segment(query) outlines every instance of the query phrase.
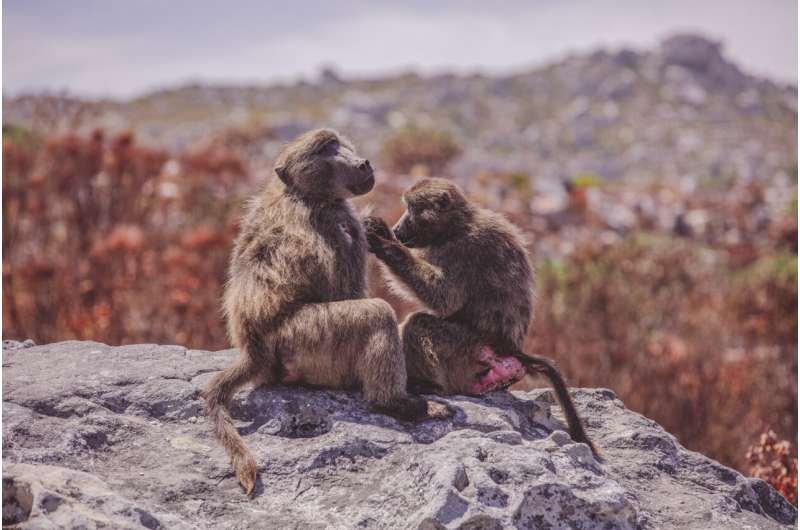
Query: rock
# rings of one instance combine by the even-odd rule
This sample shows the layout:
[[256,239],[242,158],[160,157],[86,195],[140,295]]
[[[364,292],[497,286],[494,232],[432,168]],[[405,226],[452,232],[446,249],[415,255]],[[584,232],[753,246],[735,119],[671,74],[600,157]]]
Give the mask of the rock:
[[684,68],[698,76],[700,81],[708,87],[713,87],[726,90],[737,91],[747,83],[746,76],[739,70],[737,66],[725,59],[722,54],[721,44],[710,40],[702,36],[690,34],[679,34],[668,38],[661,43],[659,51],[662,63],[665,67],[676,66]]
[[62,467],[25,464],[8,464],[3,471],[3,524],[25,523],[25,529],[68,528],[93,528],[146,529],[155,530],[167,528],[188,529],[193,527],[174,514],[162,514],[149,511],[135,502],[118,495],[103,481],[91,474]]
[[3,422],[3,524],[23,523],[24,528],[407,528],[412,529],[573,528],[656,529],[789,528],[796,523],[796,510],[766,483],[744,476],[682,446],[657,424],[629,410],[608,390],[575,389],[573,397],[587,421],[588,431],[605,453],[605,461],[596,462],[586,446],[571,442],[549,391],[497,392],[480,399],[461,396],[434,399],[448,404],[455,412],[452,418],[409,424],[369,411],[357,393],[282,387],[241,391],[232,404],[232,415],[259,462],[260,476],[254,499],[246,499],[232,474],[227,458],[201,417],[200,389],[238,354],[233,350],[206,352],[174,346],[141,345],[112,347],[97,343],[72,341],[4,351]]
[[31,339],[27,339],[23,341],[9,340],[3,340],[2,345],[3,351],[10,350],[27,348],[35,346],[35,342]]
[[699,72],[705,72],[717,63],[723,61],[720,43],[713,41],[701,36],[692,34],[680,34],[669,37],[661,43],[660,48],[664,63],[680,65]]
[[617,65],[632,69],[638,68],[641,58],[640,54],[634,50],[627,48],[623,48],[613,55],[613,60]]

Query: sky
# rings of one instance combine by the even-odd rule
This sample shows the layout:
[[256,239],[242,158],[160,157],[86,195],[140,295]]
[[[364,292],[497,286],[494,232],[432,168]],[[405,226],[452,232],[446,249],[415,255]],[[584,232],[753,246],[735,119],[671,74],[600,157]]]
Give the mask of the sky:
[[370,77],[412,70],[421,72],[508,73],[542,65],[571,53],[626,46],[641,49],[651,48],[666,36],[679,32],[696,31],[724,44],[724,53],[748,72],[796,84],[798,72],[797,1],[787,0],[513,0],[496,2],[461,0],[383,2],[351,0],[311,0],[294,2],[259,0],[5,0],[2,4],[3,24],[2,81],[4,97],[32,91],[65,91],[78,96],[128,98],[150,91],[191,82],[208,82],[232,84],[281,82],[315,78],[323,65],[331,65],[344,77]]

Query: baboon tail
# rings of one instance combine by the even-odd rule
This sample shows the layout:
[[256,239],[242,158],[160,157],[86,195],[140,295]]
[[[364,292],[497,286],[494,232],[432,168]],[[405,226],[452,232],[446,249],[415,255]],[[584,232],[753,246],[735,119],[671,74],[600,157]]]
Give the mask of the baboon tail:
[[240,358],[237,363],[218,374],[207,387],[204,392],[206,414],[212,426],[215,435],[220,440],[228,455],[237,478],[248,496],[252,494],[255,484],[257,472],[257,462],[234,425],[228,409],[228,405],[235,392],[252,378],[251,364],[247,358]]
[[530,374],[543,374],[549,379],[555,391],[558,400],[566,418],[571,437],[574,441],[587,444],[597,459],[602,459],[602,453],[589,438],[585,431],[583,424],[568,390],[562,375],[552,362],[543,357],[529,354],[519,351],[513,355],[526,367]]

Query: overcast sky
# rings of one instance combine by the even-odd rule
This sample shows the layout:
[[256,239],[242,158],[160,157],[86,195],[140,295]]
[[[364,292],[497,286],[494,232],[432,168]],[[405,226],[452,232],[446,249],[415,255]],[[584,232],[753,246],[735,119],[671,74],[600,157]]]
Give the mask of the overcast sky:
[[641,48],[651,47],[665,36],[678,31],[697,31],[724,43],[726,54],[752,73],[765,75],[779,81],[797,82],[797,2],[792,0],[541,0],[492,2],[407,0],[400,2],[375,2],[352,0],[313,0],[300,2],[193,0],[4,0],[3,5],[3,91],[6,96],[32,90],[65,90],[78,95],[127,97],[158,88],[194,81],[234,82],[266,82],[316,76],[321,64],[332,64],[344,77],[381,74],[403,70],[508,72],[542,64],[571,52],[625,45]]

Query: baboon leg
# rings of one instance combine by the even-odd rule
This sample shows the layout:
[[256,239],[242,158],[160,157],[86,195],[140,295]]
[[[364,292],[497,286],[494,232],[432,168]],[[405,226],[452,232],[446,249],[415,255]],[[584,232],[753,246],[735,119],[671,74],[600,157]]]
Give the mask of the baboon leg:
[[445,394],[468,393],[469,383],[474,379],[475,365],[469,361],[470,355],[480,343],[473,332],[460,324],[442,319],[430,313],[418,312],[408,316],[401,327],[402,341],[410,385],[412,389]]
[[395,314],[390,305],[381,299],[358,299],[305,305],[288,318],[281,329],[277,347],[279,351],[291,351],[292,365],[304,383],[333,388],[361,387],[366,400],[371,406],[403,419],[411,419],[425,416],[427,404],[422,398],[408,395],[406,388],[407,380],[405,361],[400,342]]
[[418,312],[409,316],[402,326],[404,350],[411,389],[426,390],[442,394],[454,394],[480,395],[494,390],[506,388],[524,377],[526,372],[521,362],[513,355],[500,356],[472,330],[460,323],[442,319],[428,313]]
[[255,483],[257,471],[256,460],[245,444],[234,425],[228,409],[229,403],[236,391],[244,385],[253,380],[259,375],[259,371],[247,354],[243,353],[234,365],[217,374],[202,393],[205,400],[205,410],[215,434],[222,444],[228,455],[238,480],[248,495],[252,494]]

